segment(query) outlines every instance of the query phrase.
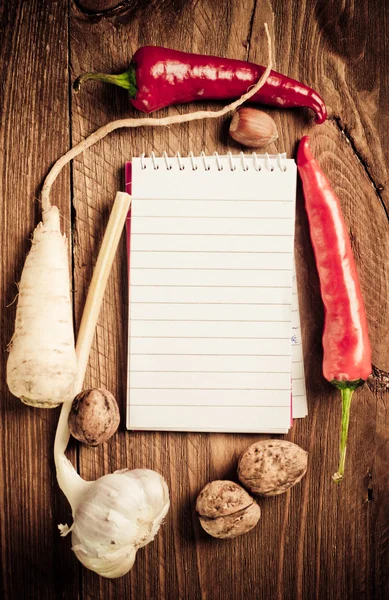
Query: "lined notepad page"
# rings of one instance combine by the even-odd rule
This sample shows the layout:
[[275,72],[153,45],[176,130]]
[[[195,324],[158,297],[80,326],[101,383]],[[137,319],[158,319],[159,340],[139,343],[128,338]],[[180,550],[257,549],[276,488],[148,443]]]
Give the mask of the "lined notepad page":
[[294,161],[283,158],[284,172],[275,156],[270,159],[234,156],[195,158],[196,171],[191,158],[132,159],[132,205],[129,223],[129,340],[127,426],[132,429],[191,431],[258,432],[285,433],[291,425],[291,404],[292,348],[296,347],[292,333],[292,295],[296,167]]
[[292,377],[292,414],[293,418],[303,418],[308,414],[306,392],[301,332],[297,282],[296,274],[294,268],[293,272],[292,291]]

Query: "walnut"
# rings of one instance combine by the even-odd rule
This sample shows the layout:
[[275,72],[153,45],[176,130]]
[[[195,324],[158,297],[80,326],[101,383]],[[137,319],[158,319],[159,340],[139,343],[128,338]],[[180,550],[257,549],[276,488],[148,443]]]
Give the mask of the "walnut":
[[285,440],[271,439],[252,444],[241,456],[238,466],[238,475],[240,482],[254,494],[266,496],[275,496],[283,493],[300,481],[306,472],[308,453],[297,445]]
[[68,419],[68,423],[71,434],[78,440],[87,445],[96,446],[108,440],[116,431],[119,425],[120,417],[118,406],[114,396],[108,391],[102,388],[95,388],[93,389],[85,390],[78,394],[73,401],[72,407]]
[[239,485],[233,482],[229,481],[216,480],[209,483],[204,487],[197,498],[196,509],[200,522],[203,528],[207,533],[216,538],[233,538],[248,532],[256,525],[260,517],[260,508],[253,498]]

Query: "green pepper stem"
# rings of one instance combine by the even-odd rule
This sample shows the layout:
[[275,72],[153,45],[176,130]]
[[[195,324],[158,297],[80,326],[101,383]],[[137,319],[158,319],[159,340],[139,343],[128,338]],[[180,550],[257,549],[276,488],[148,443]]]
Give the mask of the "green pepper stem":
[[341,431],[340,440],[340,457],[338,470],[332,477],[333,481],[337,483],[341,482],[344,476],[347,442],[349,425],[351,401],[355,387],[341,387],[342,409]]
[[81,75],[77,78],[73,84],[74,91],[78,92],[82,83],[88,80],[96,80],[112,84],[123,88],[129,91],[131,97],[134,98],[136,94],[135,69],[131,66],[128,70],[123,73],[117,75],[100,73],[93,73],[89,72]]

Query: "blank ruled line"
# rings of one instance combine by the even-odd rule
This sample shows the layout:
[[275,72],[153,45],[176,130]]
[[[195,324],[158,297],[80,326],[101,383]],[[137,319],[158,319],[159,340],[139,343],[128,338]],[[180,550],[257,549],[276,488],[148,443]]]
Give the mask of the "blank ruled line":
[[[134,339],[173,339],[182,340],[189,339],[187,340],[196,339],[201,339],[205,341],[214,339],[219,340],[221,339],[226,340],[236,340],[236,342],[243,340],[250,340],[255,341],[260,338],[250,337],[222,336],[175,336],[168,336],[164,335],[156,336],[142,336],[132,335],[131,338]],[[286,341],[290,339],[290,335],[279,337],[265,337],[261,336],[260,339],[268,341],[270,340],[275,341],[282,340]]]
[[[231,269],[228,267],[225,268],[199,267],[139,267],[131,267],[131,271],[154,271],[158,268],[158,271],[215,271],[236,271],[239,273],[243,271],[251,271],[255,273],[260,273],[263,271],[271,271],[272,273],[275,271],[285,273],[290,273],[290,269],[274,269],[270,268],[246,269]],[[160,252],[157,253],[160,254]]]
[[[160,390],[169,391],[194,391],[209,391],[213,392],[218,391],[241,391],[243,392],[248,391],[256,392],[259,390],[256,388],[245,388],[241,387],[235,388],[197,388],[188,387],[190,388],[182,387],[161,387],[159,386],[155,388],[151,387],[140,387],[130,386],[130,390],[149,390],[156,391]],[[290,389],[282,388],[273,388],[269,387],[263,389],[263,391],[272,392],[288,392]],[[170,406],[164,403],[163,406]],[[211,405],[206,404],[210,407]]]
[[[185,254],[189,253],[208,256],[210,254],[222,254],[227,256],[231,255],[235,256],[237,254],[264,255],[264,254],[268,256],[270,261],[274,254],[286,254],[292,257],[293,251],[282,251],[280,252],[276,250],[256,250],[250,251],[246,250],[239,252],[239,250],[211,250],[207,251],[203,249],[189,250],[169,250],[165,249],[156,251],[157,250],[136,249],[131,251],[131,256],[144,253],[158,253],[158,255],[170,254],[174,253],[178,254],[185,253]],[[291,269],[283,269],[289,271]]]
[[[286,200],[278,199],[273,199],[270,201],[266,199],[254,199],[246,198],[242,200],[238,199],[218,198],[212,198],[211,202],[224,202],[235,203],[239,204],[245,202],[256,203],[260,205],[263,203],[272,203],[291,204],[293,200],[285,199]],[[132,209],[136,203],[139,205],[145,202],[159,202],[164,203],[168,200],[165,198],[145,198],[138,196],[135,199],[133,196],[132,205]],[[192,198],[188,201],[193,202],[203,202],[207,199],[203,198]],[[172,198],[169,200],[177,200],[177,198]]]
[[220,288],[237,289],[241,289],[244,287],[244,289],[289,289],[289,286],[275,285],[269,286],[265,285],[259,286],[245,286],[240,285],[234,286],[222,284],[218,285],[190,285],[186,284],[184,285],[177,283],[176,285],[170,284],[132,284],[131,288],[132,287],[145,288],[157,288],[161,287],[166,288],[179,288],[183,289],[188,288],[205,288],[209,289]]
[[[185,253],[198,254],[202,253],[211,254],[224,254],[229,253],[229,251],[223,250],[211,250],[207,251],[201,250],[165,250],[151,250],[137,249],[132,252],[133,254],[144,253],[155,253],[159,254],[168,253]],[[255,251],[245,250],[241,251],[237,250],[233,253],[235,254],[276,254],[290,255],[293,253],[290,251],[266,250],[262,251],[254,250]],[[167,235],[173,235],[172,233]]]
[[[255,358],[256,356],[261,357],[261,356],[272,357],[286,357],[290,358],[290,352],[289,354],[283,355],[278,354],[276,355],[267,355],[269,354],[263,355],[251,355],[233,354],[235,355],[227,354],[221,354],[217,355],[219,357],[228,356],[241,357],[248,356],[251,358]],[[202,354],[181,354],[181,352],[178,356],[177,353],[170,353],[162,355],[165,356],[176,356],[174,357],[181,356],[206,356]],[[151,353],[147,353],[147,356],[162,356],[158,353],[153,352],[155,353],[149,352]],[[136,353],[132,353],[132,356],[141,355],[145,355],[142,353],[140,354]],[[207,355],[210,356],[215,356],[215,355]]]
[[[176,323],[184,322],[197,323],[201,322],[211,323],[219,323],[224,322],[217,319],[207,319],[205,322],[204,319],[175,319],[177,318],[169,319],[144,319],[134,318],[130,320],[132,323],[137,322],[157,322],[155,323],[164,322]],[[229,319],[226,323],[289,323],[289,320],[277,320],[273,319],[263,320],[237,320]]]
[[161,232],[156,233],[154,232],[149,233],[147,232],[131,232],[131,237],[136,236],[174,236],[197,237],[231,237],[235,238],[248,237],[255,237],[260,238],[264,237],[279,238],[291,238],[295,236],[292,234],[287,234],[259,233],[247,234],[227,233],[223,234],[217,233],[181,233],[173,232],[175,233]]
[[180,354],[175,353],[171,354],[172,353],[154,353],[152,354],[148,352],[146,353],[136,353],[130,352],[130,356],[181,356],[202,356],[233,357],[253,357],[257,356],[258,357],[285,357],[289,358],[291,354],[267,354],[269,353],[263,354],[209,354],[199,353],[195,354],[179,353]]
[[[186,408],[198,407],[205,408],[237,408],[235,409],[244,408],[256,408],[255,406],[242,404],[237,405],[225,404],[197,404],[193,403],[189,404],[157,404],[159,403],[151,404],[145,404],[131,403],[131,406],[136,407],[156,407],[165,408],[163,407]],[[265,405],[261,404],[260,408],[275,408],[275,405]],[[288,408],[289,410],[289,405],[281,404],[283,405],[277,404],[276,408]]]
[[[148,219],[185,219],[189,220],[198,219],[215,219],[220,220],[221,216],[210,216],[206,214],[202,215],[194,215],[196,216],[188,215],[145,215],[137,214],[127,220],[131,220]],[[293,216],[279,216],[275,217],[263,216],[224,216],[221,218],[232,220],[232,221],[248,219],[251,220],[285,220],[294,221]]]
[[[207,305],[218,305],[225,306],[223,305],[242,306],[290,306],[290,303],[271,303],[267,302],[259,303],[240,303],[218,302],[206,302]],[[204,305],[204,302],[167,302],[145,301],[131,301],[131,304],[137,304],[141,305],[146,304],[176,305]]]
[[[290,303],[277,303],[271,304],[267,302],[265,303],[234,303],[222,302],[218,301],[216,302],[207,302],[208,306],[252,306],[279,307],[290,307]],[[179,306],[177,305],[188,306],[203,306],[205,301],[193,302],[182,302],[178,303],[174,302],[159,302],[152,300],[154,301],[132,301],[131,304],[139,306],[148,305],[165,306],[163,305],[173,306],[171,305]]]
[[[152,371],[146,370],[147,371],[131,369],[131,373],[176,373],[199,374],[205,374],[209,375],[214,374],[226,374],[226,371],[203,371],[199,370],[193,371],[182,371],[172,370],[174,371],[166,370],[161,371],[155,370]],[[259,371],[228,371],[227,374],[238,374],[236,375],[245,374],[269,374],[269,371]],[[277,369],[276,375],[286,375],[290,374],[289,371],[278,371]],[[163,355],[166,356],[173,356],[171,355]]]

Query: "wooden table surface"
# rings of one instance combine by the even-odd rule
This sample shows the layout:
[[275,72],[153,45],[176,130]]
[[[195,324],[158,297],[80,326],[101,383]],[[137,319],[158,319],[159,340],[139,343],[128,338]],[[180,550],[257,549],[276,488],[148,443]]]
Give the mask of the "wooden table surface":
[[[253,600],[372,599],[389,599],[389,404],[387,395],[389,363],[389,238],[388,217],[389,83],[388,7],[383,0],[301,0],[149,0],[56,0],[6,0],[0,4],[0,100],[1,206],[0,221],[2,326],[1,331],[0,477],[1,561],[0,596],[9,599]],[[13,333],[16,287],[33,228],[40,219],[39,193],[41,182],[54,160],[92,131],[111,120],[137,113],[131,109],[124,90],[91,83],[76,97],[70,87],[75,75],[86,70],[121,72],[140,45],[159,44],[184,50],[266,62],[265,20],[269,25],[275,54],[275,68],[320,90],[331,113],[327,123],[315,127],[307,111],[269,109],[280,131],[276,149],[292,155],[302,134],[311,133],[313,149],[339,195],[349,227],[367,309],[376,377],[356,393],[351,418],[346,480],[339,487],[330,482],[337,463],[340,404],[338,394],[321,376],[323,311],[300,190],[297,201],[296,253],[310,417],[297,421],[287,437],[309,451],[309,470],[301,484],[278,498],[261,500],[262,517],[257,529],[230,542],[212,539],[201,530],[194,512],[195,495],[211,479],[236,478],[237,458],[259,435],[132,433],[125,431],[126,341],[126,269],[124,239],[117,256],[100,317],[87,376],[87,385],[108,387],[118,398],[122,417],[120,430],[110,443],[94,449],[72,443],[68,454],[85,479],[94,479],[120,468],[150,467],[164,474],[171,490],[171,510],[155,542],[140,550],[133,571],[118,580],[106,580],[81,567],[70,549],[71,539],[60,539],[56,524],[71,521],[70,509],[56,482],[53,461],[53,442],[59,411],[27,408],[9,394],[5,382],[6,347]],[[64,229],[71,241],[75,321],[78,326],[92,270],[116,189],[123,187],[123,162],[138,153],[240,151],[228,138],[226,120],[191,123],[168,128],[116,132],[86,152],[66,168],[53,189],[52,198],[61,208]],[[159,115],[182,113],[186,107],[172,107]]]

